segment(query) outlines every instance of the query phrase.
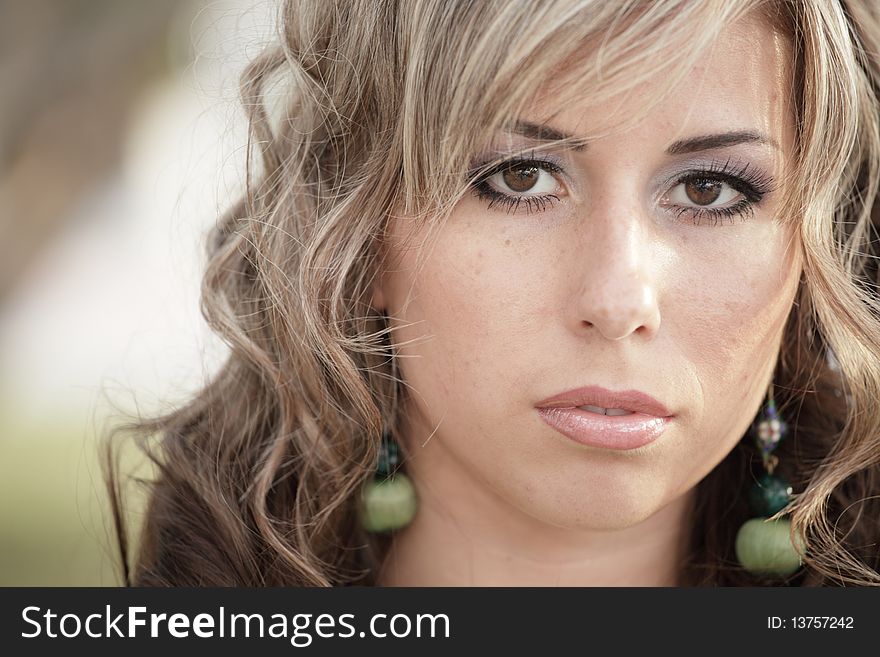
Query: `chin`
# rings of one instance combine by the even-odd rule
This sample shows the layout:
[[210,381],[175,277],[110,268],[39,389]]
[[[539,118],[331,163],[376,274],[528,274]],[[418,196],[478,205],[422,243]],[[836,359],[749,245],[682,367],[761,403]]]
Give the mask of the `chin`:
[[662,505],[662,500],[647,499],[643,496],[636,498],[601,496],[592,500],[582,499],[575,503],[559,504],[549,499],[538,508],[534,508],[534,500],[530,501],[532,508],[524,509],[528,514],[549,525],[568,530],[586,530],[609,531],[625,529],[640,524],[652,516]]

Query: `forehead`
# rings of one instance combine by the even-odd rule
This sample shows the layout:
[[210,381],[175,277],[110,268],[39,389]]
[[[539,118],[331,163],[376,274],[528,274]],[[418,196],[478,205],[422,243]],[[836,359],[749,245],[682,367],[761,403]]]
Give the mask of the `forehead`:
[[682,79],[675,81],[661,74],[653,75],[647,82],[631,92],[598,104],[585,103],[556,108],[551,94],[539,94],[527,113],[531,119],[552,124],[574,134],[595,137],[613,133],[620,125],[630,126],[633,121],[635,131],[650,135],[661,135],[667,143],[689,136],[741,129],[758,131],[768,135],[788,152],[793,138],[793,116],[790,105],[792,51],[788,38],[759,14],[752,13],[725,27],[701,58],[695,61]]

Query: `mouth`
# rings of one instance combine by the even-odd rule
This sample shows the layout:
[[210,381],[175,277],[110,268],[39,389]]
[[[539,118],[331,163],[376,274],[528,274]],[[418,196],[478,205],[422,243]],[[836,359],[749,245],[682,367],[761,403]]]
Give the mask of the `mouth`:
[[608,416],[612,416],[639,413],[656,417],[669,417],[673,415],[664,404],[646,393],[636,390],[614,391],[598,386],[588,386],[557,394],[536,404],[537,408],[579,408],[585,411]]
[[633,411],[617,408],[605,408],[589,405],[575,407],[582,410],[598,414],[612,416],[630,415],[634,413]]
[[543,421],[573,441],[589,446],[614,450],[629,450],[646,445],[656,440],[668,428],[674,417],[662,403],[643,392],[632,390],[614,392],[595,385],[565,392],[540,402],[536,407]]

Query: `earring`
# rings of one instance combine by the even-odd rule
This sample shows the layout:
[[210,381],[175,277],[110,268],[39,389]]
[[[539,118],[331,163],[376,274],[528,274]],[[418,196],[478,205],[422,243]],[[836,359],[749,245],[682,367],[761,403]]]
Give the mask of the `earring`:
[[408,525],[414,517],[418,504],[415,489],[411,481],[404,473],[396,471],[399,461],[399,446],[386,429],[383,433],[376,471],[372,479],[364,483],[361,495],[361,524],[367,531],[379,533],[392,531]]
[[778,464],[778,457],[773,453],[788,430],[787,424],[779,417],[773,394],[773,387],[771,383],[761,419],[752,426],[752,433],[761,454],[764,472],[749,491],[749,505],[754,517],[744,523],[737,533],[735,544],[736,556],[742,566],[750,573],[763,576],[784,577],[793,573],[801,566],[805,546],[801,537],[797,537],[795,546],[790,537],[791,522],[787,515],[772,521],[766,520],[785,507],[790,502],[792,488],[783,477],[773,472]]

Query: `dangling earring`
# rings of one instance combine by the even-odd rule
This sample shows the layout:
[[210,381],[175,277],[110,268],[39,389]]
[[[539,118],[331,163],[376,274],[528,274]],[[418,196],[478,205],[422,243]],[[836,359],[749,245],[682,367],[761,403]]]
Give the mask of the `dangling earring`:
[[418,505],[414,486],[410,480],[403,472],[395,472],[399,462],[399,446],[386,429],[383,433],[376,471],[372,479],[365,482],[361,497],[361,520],[363,528],[371,532],[388,532],[407,526],[414,517]]
[[752,433],[760,451],[765,472],[753,485],[749,492],[749,507],[755,516],[741,526],[736,536],[735,551],[740,564],[750,573],[763,576],[784,577],[793,573],[801,566],[804,549],[804,542],[798,536],[797,545],[793,544],[790,537],[791,520],[785,515],[773,522],[766,519],[785,507],[791,499],[792,488],[784,478],[773,472],[778,463],[778,457],[773,453],[788,430],[786,423],[778,416],[771,383],[761,419],[753,425]]

